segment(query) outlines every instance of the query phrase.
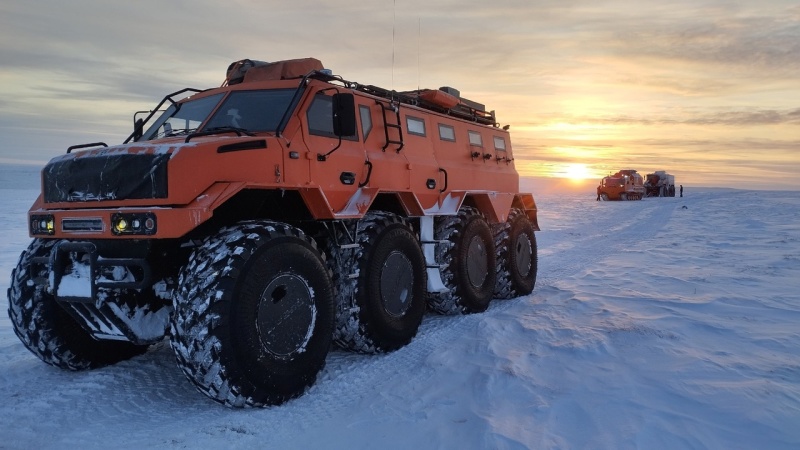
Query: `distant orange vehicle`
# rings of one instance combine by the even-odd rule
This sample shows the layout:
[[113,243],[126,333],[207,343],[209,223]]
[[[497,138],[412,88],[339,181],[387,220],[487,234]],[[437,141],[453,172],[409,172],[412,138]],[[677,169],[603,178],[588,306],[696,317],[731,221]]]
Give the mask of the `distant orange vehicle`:
[[638,174],[636,170],[627,169],[621,170],[614,174],[603,178],[597,188],[597,200],[641,200],[644,195],[643,177]]
[[483,105],[463,98],[452,88],[398,92],[345,80],[325,69],[317,59],[311,58],[270,63],[244,60],[230,64],[223,86],[206,90],[184,89],[166,96],[157,107],[134,120],[134,131],[122,145],[109,146],[101,142],[74,146],[48,163],[42,171],[42,192],[28,213],[32,242],[15,268],[8,293],[10,318],[23,345],[45,362],[72,371],[108,365],[139,354],[168,335],[179,366],[200,392],[232,407],[278,404],[303,393],[323,367],[331,342],[358,352],[386,352],[405,346],[416,334],[427,308],[442,313],[473,313],[485,310],[493,298],[508,298],[531,293],[537,274],[537,208],[532,194],[520,192],[509,133]]

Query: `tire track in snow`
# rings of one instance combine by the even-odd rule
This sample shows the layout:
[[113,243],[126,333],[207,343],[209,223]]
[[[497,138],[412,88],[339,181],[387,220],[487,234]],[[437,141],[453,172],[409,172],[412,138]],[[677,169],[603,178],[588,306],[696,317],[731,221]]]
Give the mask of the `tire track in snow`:
[[596,206],[606,209],[600,213],[595,212],[590,215],[591,219],[581,222],[569,217],[560,217],[554,220],[560,220],[568,224],[574,220],[575,226],[550,232],[546,229],[536,234],[539,241],[539,275],[537,286],[551,286],[559,279],[576,275],[593,266],[601,263],[604,258],[613,254],[628,251],[632,244],[648,239],[664,229],[675,209],[681,207],[671,198],[653,198],[639,201],[621,202],[600,202]]

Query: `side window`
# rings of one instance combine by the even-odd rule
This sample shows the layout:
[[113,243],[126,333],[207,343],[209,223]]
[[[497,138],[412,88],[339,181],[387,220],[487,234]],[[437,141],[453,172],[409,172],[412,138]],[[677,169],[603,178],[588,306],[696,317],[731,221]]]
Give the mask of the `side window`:
[[307,120],[310,134],[334,137],[333,131],[332,114],[332,98],[324,95],[316,95],[312,103],[307,112]]
[[504,138],[502,137],[495,136],[494,138],[493,136],[495,150],[500,151],[506,151],[506,147]]
[[[322,94],[317,94],[311,104],[306,113],[309,131],[309,134],[330,137],[336,137],[333,131],[333,105],[332,97]],[[357,135],[343,136],[342,138],[348,140],[357,140]]]
[[363,139],[366,141],[372,127],[370,108],[364,105],[359,105],[359,110],[361,121],[363,135]]
[[470,145],[474,146],[483,147],[482,138],[481,134],[477,132],[473,131],[468,131],[468,133]]
[[455,131],[453,127],[448,125],[442,124],[438,124],[439,134],[441,140],[455,142]]
[[407,127],[408,133],[421,136],[426,136],[425,129],[425,123],[422,119],[410,116],[407,116]]

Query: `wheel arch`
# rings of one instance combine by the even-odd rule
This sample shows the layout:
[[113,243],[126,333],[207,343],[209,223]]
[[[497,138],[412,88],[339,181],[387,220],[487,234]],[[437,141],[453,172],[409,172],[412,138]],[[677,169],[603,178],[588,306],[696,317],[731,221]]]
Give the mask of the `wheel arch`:
[[533,226],[534,231],[540,231],[538,223],[538,211],[535,200],[532,194],[526,193],[515,194],[512,204],[512,208],[518,208],[524,211],[526,215],[531,222]]
[[535,231],[539,231],[536,203],[532,195],[527,193],[512,193],[483,192],[479,193],[468,193],[463,202],[463,206],[473,207],[479,210],[486,218],[491,223],[501,223],[506,221],[512,208],[517,208],[522,209],[531,221]]
[[299,192],[295,190],[244,188],[225,198],[218,199],[213,206],[213,214],[211,218],[201,224],[192,231],[190,237],[206,236],[225,226],[229,226],[245,220],[260,220],[267,219],[288,222],[295,222],[313,219],[312,214]]

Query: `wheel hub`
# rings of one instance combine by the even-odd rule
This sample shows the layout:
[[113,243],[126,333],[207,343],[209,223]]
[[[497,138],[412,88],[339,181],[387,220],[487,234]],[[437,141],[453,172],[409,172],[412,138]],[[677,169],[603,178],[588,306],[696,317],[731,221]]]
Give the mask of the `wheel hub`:
[[262,293],[258,308],[257,320],[258,334],[262,347],[269,352],[278,356],[287,356],[304,350],[311,338],[316,318],[316,310],[314,304],[314,297],[307,281],[294,274],[280,274],[273,279]]
[[405,314],[408,310],[411,304],[411,298],[414,283],[413,266],[411,262],[406,255],[397,251],[393,251],[385,261],[381,269],[380,280],[380,293],[382,302],[387,313],[394,317],[399,317]]
[[482,239],[478,236],[474,236],[470,241],[467,254],[467,273],[470,283],[475,287],[481,287],[488,274],[488,267],[486,247],[485,246]]
[[517,269],[521,274],[526,275],[530,272],[532,257],[532,246],[530,240],[526,234],[521,234],[518,238],[515,247],[515,260]]

